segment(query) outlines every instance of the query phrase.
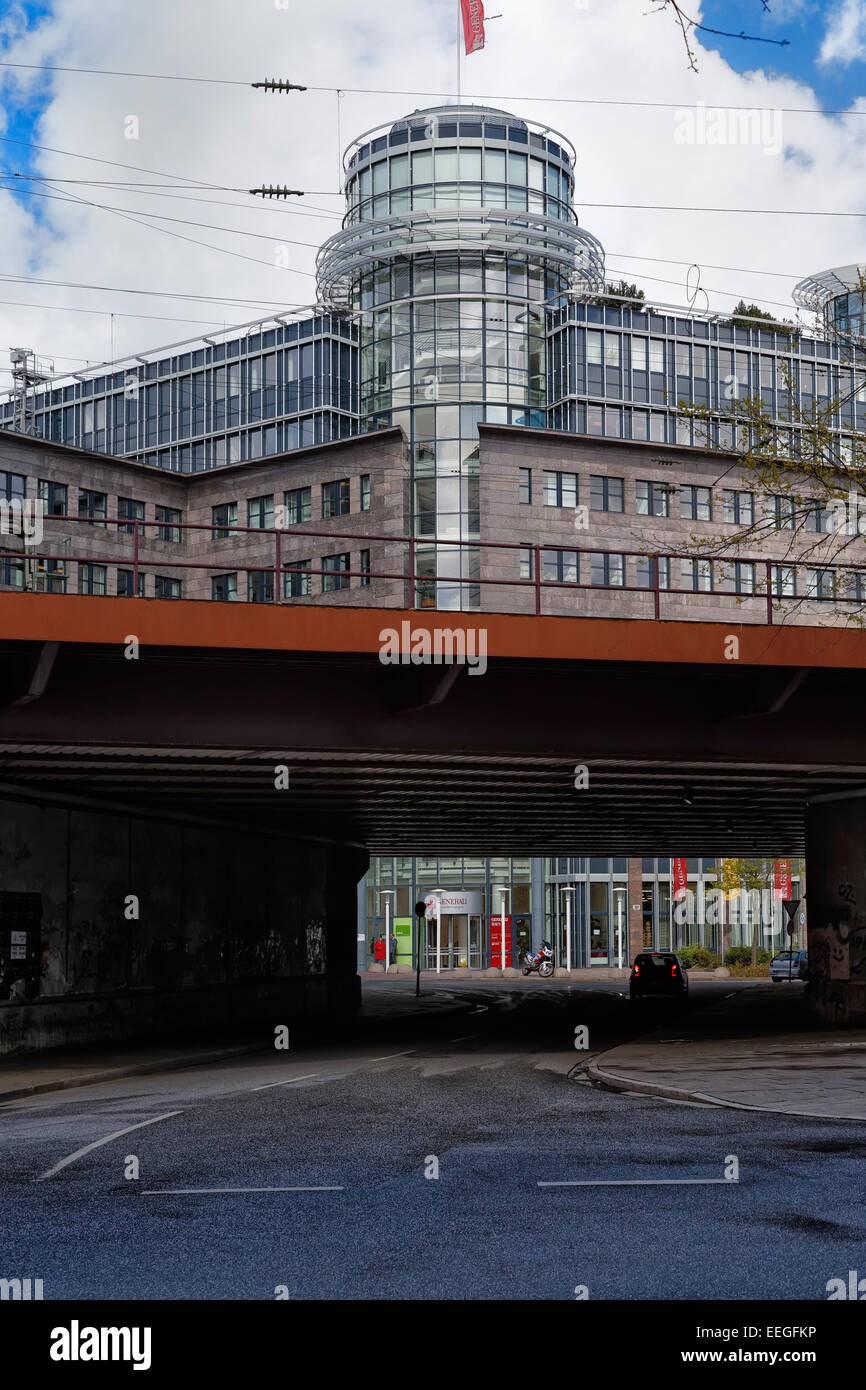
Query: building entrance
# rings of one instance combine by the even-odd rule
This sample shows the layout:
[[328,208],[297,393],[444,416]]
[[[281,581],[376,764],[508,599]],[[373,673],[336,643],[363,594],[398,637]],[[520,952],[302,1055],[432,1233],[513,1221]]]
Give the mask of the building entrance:
[[[446,970],[468,968],[481,968],[481,917],[467,914],[441,914],[440,958],[439,969]],[[437,930],[436,917],[426,920],[426,944],[424,964],[425,968],[435,970],[437,963]]]

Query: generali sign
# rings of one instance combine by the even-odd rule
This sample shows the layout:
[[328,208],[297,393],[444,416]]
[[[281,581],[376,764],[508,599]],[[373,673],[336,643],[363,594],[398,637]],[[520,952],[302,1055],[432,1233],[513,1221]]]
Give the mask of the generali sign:
[[442,915],[455,914],[481,915],[481,890],[458,891],[452,890],[436,890],[425,895],[424,899],[429,915],[435,915],[437,900],[439,905],[439,910]]

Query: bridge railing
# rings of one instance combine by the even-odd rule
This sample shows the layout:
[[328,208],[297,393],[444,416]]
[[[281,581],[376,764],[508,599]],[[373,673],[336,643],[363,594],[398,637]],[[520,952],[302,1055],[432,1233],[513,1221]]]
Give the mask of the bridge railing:
[[[437,601],[444,592],[476,589],[481,597],[477,610],[545,614],[544,594],[639,595],[635,611],[613,612],[612,616],[699,618],[711,620],[720,600],[747,609],[738,620],[774,623],[774,614],[803,604],[823,622],[834,612],[844,618],[866,608],[866,565],[750,555],[715,556],[693,551],[657,551],[575,545],[556,537],[544,542],[507,542],[312,528],[303,523],[289,527],[246,527],[235,523],[152,521],[126,518],[44,515],[43,526],[71,532],[50,550],[44,541],[26,543],[20,534],[0,536],[0,590],[108,595],[108,568],[126,571],[131,580],[129,597],[136,597],[144,575],[197,576],[201,581],[187,597],[226,601],[209,591],[208,577],[247,574],[247,600],[282,605],[310,599],[353,604],[349,595],[378,588],[380,592],[365,598],[364,606],[431,608],[461,606]],[[370,568],[298,567],[298,546],[312,539],[330,543],[349,540],[370,553]],[[443,559],[468,556],[479,557],[477,574],[418,571],[419,558],[434,553],[439,567]],[[238,540],[238,549],[215,554],[209,546],[190,558],[172,558],[175,544],[187,555],[206,532],[212,540]],[[483,594],[492,588],[525,597],[519,608],[484,606]],[[515,555],[518,577],[486,571],[483,559]],[[584,578],[584,559],[602,561],[608,576],[617,575],[602,582]],[[559,566],[561,555],[574,562],[575,578],[550,577],[545,566]],[[70,565],[105,567],[105,577],[78,574],[71,588]],[[373,566],[373,546],[385,562],[400,550],[399,568]],[[692,584],[674,583],[677,563],[691,567]],[[682,601],[700,599],[699,611],[685,612]],[[259,554],[241,553],[243,541],[258,545]],[[95,544],[95,528],[106,536],[102,547]],[[91,528],[78,544],[79,527]],[[312,580],[321,581],[318,593],[312,594]],[[584,603],[580,615],[593,615]],[[252,587],[250,575],[261,581]]]

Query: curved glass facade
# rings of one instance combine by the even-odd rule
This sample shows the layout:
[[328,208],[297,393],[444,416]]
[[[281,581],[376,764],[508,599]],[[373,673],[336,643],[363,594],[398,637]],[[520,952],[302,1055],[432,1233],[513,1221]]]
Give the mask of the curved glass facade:
[[416,548],[416,571],[424,577],[415,598],[420,605],[448,609],[477,607],[478,554],[470,546],[458,551],[447,543],[480,538],[477,423],[482,420],[544,426],[546,401],[545,307],[576,283],[597,284],[603,279],[603,253],[598,242],[578,227],[573,211],[573,153],[562,139],[491,108],[433,107],[355,142],[345,158],[347,209],[343,230],[324,245],[317,261],[322,301],[358,321],[360,342],[359,401],[362,429],[401,424],[410,440],[413,534],[424,543]]

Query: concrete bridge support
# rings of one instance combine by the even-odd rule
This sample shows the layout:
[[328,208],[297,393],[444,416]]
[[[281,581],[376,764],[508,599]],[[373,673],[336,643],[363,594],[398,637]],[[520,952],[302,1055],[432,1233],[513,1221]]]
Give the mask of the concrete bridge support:
[[369,864],[366,850],[334,844],[295,841],[239,828],[215,827],[174,819],[0,800],[0,1052],[104,1040],[201,1035],[208,1027],[261,1024],[264,1032],[305,1015],[346,1012],[360,1002],[355,957],[356,884]]
[[818,1015],[830,1025],[866,1026],[866,796],[809,805],[806,815],[806,858],[808,873],[807,904],[807,928],[810,974],[808,997]]

